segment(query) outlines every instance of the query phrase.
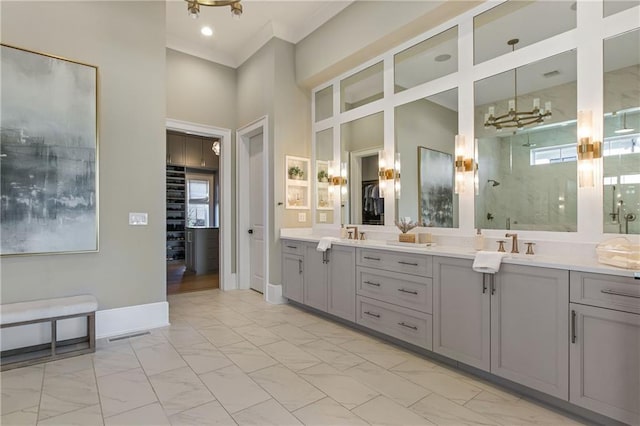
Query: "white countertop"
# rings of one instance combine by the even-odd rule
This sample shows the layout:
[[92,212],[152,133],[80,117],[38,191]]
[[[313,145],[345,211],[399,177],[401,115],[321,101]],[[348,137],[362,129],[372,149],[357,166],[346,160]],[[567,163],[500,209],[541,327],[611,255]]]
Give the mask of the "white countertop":
[[[571,258],[567,256],[549,256],[518,254],[507,253],[502,263],[519,265],[571,270],[576,271],[598,273],[628,277],[634,277],[634,273],[640,273],[640,271],[619,268],[598,263],[590,259]],[[441,245],[426,246],[418,244],[408,244],[399,245],[395,242],[390,244],[385,240],[361,240],[337,239],[331,243],[333,244],[363,248],[367,248],[408,253],[413,253],[469,259],[474,259],[476,251],[472,248]],[[322,237],[317,235],[304,235],[282,235],[281,239],[318,243]]]

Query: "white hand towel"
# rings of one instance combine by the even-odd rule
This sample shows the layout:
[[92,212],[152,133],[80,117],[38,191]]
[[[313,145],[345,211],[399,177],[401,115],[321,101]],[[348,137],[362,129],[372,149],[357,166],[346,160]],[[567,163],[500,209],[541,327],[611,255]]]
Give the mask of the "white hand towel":
[[317,251],[321,252],[325,252],[327,250],[331,248],[331,246],[332,242],[338,240],[338,238],[332,237],[322,237],[319,242],[317,247]]
[[505,253],[501,252],[480,251],[476,253],[472,269],[477,272],[496,274],[499,270],[502,259],[505,255]]

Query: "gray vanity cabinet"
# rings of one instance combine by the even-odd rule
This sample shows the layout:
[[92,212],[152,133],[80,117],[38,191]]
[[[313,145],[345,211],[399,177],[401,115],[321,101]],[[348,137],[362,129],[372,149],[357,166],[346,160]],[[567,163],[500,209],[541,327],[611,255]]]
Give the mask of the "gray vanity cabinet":
[[304,292],[303,303],[319,310],[326,312],[328,303],[328,281],[327,283],[328,271],[327,265],[325,262],[326,254],[316,250],[317,243],[305,243],[304,248]]
[[331,249],[325,252],[318,252],[316,243],[305,243],[304,304],[350,321],[355,321],[355,248],[333,245]]
[[495,290],[491,298],[491,372],[497,375],[564,400],[568,400],[569,348],[568,336],[569,332],[569,319],[567,313],[567,307],[569,303],[569,271],[563,270],[503,264],[495,278]]
[[624,277],[576,272],[571,271],[571,293],[570,316],[572,325],[571,329],[570,360],[571,367],[570,378],[570,402],[574,404],[600,413],[630,425],[640,425],[640,317],[637,313],[640,309],[640,282],[629,277]]
[[565,400],[568,400],[568,318],[567,314],[568,298],[568,271],[551,269],[503,264],[498,274],[493,275],[476,273],[471,269],[472,261],[452,258],[436,257],[434,261],[434,351],[464,363]]
[[304,244],[296,241],[282,240],[282,276],[283,296],[300,303],[304,302],[303,294],[304,288]]
[[483,275],[472,270],[473,261],[464,259],[440,257],[434,257],[433,264],[433,351],[466,364],[486,371],[490,370],[490,296],[488,286]]

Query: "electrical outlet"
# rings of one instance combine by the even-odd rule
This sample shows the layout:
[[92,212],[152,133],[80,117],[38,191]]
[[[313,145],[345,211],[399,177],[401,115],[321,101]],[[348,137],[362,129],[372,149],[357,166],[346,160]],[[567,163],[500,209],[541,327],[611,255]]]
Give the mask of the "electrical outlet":
[[130,212],[129,215],[129,225],[139,226],[140,225],[145,226],[143,225],[148,225],[148,213],[136,213]]
[[325,213],[319,213],[319,222],[322,223],[326,223],[327,221],[327,214]]
[[306,222],[306,213],[298,213],[298,222]]

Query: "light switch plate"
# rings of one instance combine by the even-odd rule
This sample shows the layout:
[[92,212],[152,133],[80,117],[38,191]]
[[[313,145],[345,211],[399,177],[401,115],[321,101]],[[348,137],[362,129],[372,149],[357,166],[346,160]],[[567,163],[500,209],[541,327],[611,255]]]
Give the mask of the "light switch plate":
[[326,223],[327,221],[327,214],[325,213],[319,213],[319,222],[322,223]]
[[306,222],[306,213],[298,213],[298,222]]
[[142,213],[130,212],[129,215],[129,225],[141,226],[148,225],[148,213]]

